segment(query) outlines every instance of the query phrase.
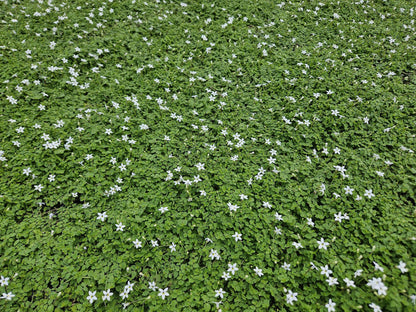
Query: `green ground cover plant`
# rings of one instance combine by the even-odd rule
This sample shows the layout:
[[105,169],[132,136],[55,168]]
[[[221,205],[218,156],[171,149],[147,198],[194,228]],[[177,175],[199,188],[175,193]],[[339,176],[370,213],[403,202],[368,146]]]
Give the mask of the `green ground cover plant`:
[[0,11],[0,311],[416,311],[416,160],[416,59],[415,2],[402,0],[318,1],[189,1],[151,0],[21,1],[1,0]]

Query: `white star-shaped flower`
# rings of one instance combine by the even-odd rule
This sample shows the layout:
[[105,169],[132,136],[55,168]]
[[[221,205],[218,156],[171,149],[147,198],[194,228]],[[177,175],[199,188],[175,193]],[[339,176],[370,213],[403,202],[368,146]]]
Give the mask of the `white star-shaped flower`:
[[237,264],[235,263],[233,264],[228,264],[229,268],[228,269],[229,273],[230,271],[233,276],[237,270],[238,272]]
[[292,265],[285,262],[284,263],[282,266],[282,268],[286,270],[286,271],[290,271],[290,267]]
[[224,289],[221,288],[217,290],[215,290],[215,297],[218,297],[223,298],[223,297],[226,292],[222,290]]
[[217,250],[211,249],[209,256],[212,260],[216,259],[219,260],[220,258],[220,256]]
[[203,163],[199,163],[195,165],[197,167],[198,171],[203,170],[205,170],[204,165]]
[[120,221],[117,225],[116,223],[116,231],[123,231],[123,230],[125,226],[126,225],[123,225]]
[[106,213],[107,212],[102,212],[104,213],[98,213],[98,215],[97,219],[102,221],[106,221],[104,220],[108,217]]
[[97,301],[96,292],[97,291],[91,292],[93,291],[89,291],[89,295],[88,295],[87,299],[90,303],[91,305],[96,299]]
[[342,280],[346,283],[347,287],[351,287],[354,288],[356,287],[354,281],[347,278],[345,278]]
[[231,276],[228,272],[223,272],[222,276],[221,277],[223,278],[227,281]]
[[102,299],[103,301],[107,300],[110,301],[110,298],[113,294],[109,288],[107,291],[103,291],[103,295]]
[[152,291],[156,291],[157,287],[156,288],[156,283],[154,282],[149,282],[149,289],[154,290]]
[[335,310],[336,303],[333,302],[332,299],[329,299],[329,301],[325,306],[328,310],[328,312],[334,312]]
[[162,214],[167,211],[168,211],[168,207],[160,207],[159,210]]
[[126,293],[130,293],[133,289],[134,283],[130,283],[130,280],[129,282],[128,280],[127,285],[125,285],[124,292]]
[[320,241],[317,241],[319,249],[322,249],[327,250],[327,246],[330,244],[327,242],[326,243],[322,237]]
[[1,276],[0,279],[0,285],[3,286],[8,286],[8,284],[9,278],[7,277]]
[[384,272],[384,270],[377,262],[373,261],[374,267],[375,265],[375,270],[380,270],[378,271]]
[[297,242],[293,242],[292,244],[296,249],[303,248],[303,245],[302,247],[301,243]]
[[337,278],[333,277],[330,276],[326,281],[327,281],[330,286],[339,284],[337,280]]
[[133,242],[133,243],[136,249],[140,247],[142,247],[142,242],[137,239],[134,241]]
[[406,263],[405,263],[402,261],[400,261],[399,265],[395,266],[399,269],[400,269],[401,272],[404,273],[408,272],[408,269],[406,267]]
[[262,269],[259,269],[256,265],[256,268],[254,270],[257,275],[261,277],[261,276],[265,274],[262,273]]
[[365,190],[364,196],[368,197],[370,200],[372,197],[376,197],[375,196],[372,191],[372,189],[368,189],[370,190]]
[[294,293],[290,290],[288,290],[288,294],[286,296],[287,303],[293,305],[293,302],[296,301],[297,301],[297,297],[298,293]]
[[371,303],[370,305],[369,303],[369,307],[373,309],[374,312],[382,312],[381,307],[373,303]]
[[280,215],[280,214],[276,212],[275,215],[276,220],[281,221],[283,221],[282,215]]
[[163,289],[159,288],[159,291],[158,296],[162,297],[163,301],[167,295],[168,296],[169,296],[168,289],[168,288]]
[[332,270],[329,269],[328,265],[325,265],[325,267],[320,267],[321,271],[322,276],[323,275],[327,275],[325,276],[327,277],[331,276],[329,275],[332,274]]
[[11,301],[12,299],[12,298],[16,295],[12,294],[12,292],[8,292],[10,293],[3,293],[1,298],[4,299]]
[[242,240],[242,234],[237,233],[236,231],[235,234],[232,235],[232,236],[235,240],[236,241]]

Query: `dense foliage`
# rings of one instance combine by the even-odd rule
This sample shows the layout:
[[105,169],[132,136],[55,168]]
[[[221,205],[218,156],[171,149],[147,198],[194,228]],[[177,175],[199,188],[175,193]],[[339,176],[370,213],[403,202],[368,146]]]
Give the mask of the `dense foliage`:
[[0,1],[0,134],[0,295],[0,310],[5,311],[302,311],[414,311],[416,298],[416,234],[415,217],[416,163],[414,153],[416,146],[416,53],[415,10],[411,1],[259,1],[88,1],[5,1]]

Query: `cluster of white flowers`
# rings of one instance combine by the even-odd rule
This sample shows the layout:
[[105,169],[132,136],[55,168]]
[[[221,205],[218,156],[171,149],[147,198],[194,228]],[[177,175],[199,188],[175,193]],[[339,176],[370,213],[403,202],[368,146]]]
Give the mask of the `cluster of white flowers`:
[[367,286],[369,286],[374,290],[376,290],[379,296],[386,296],[388,288],[385,286],[381,278],[373,278],[368,281]]
[[[0,276],[0,286],[3,287],[4,287],[9,285],[8,281],[9,283],[10,278],[8,277]],[[3,299],[10,301],[15,295],[11,292],[7,292],[9,293],[2,293],[2,296],[0,298]],[[17,276],[16,274],[15,276]]]

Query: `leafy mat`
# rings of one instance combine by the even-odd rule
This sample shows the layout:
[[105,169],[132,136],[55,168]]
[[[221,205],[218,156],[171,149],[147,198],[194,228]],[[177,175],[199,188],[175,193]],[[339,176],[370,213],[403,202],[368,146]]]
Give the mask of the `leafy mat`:
[[0,134],[0,237],[0,311],[263,311],[414,311],[416,298],[415,119],[416,74],[415,9],[410,1],[233,1],[27,1],[2,1],[0,5]]

